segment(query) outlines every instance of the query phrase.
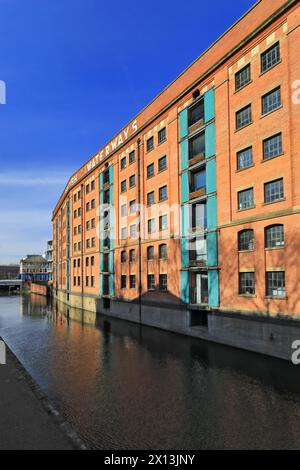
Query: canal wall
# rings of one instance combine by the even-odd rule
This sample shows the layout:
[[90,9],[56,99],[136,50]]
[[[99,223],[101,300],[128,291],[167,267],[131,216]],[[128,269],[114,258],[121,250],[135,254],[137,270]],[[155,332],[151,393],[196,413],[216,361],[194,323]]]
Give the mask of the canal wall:
[[253,312],[229,312],[220,310],[200,311],[192,311],[181,305],[146,303],[131,302],[112,300],[107,305],[102,298],[94,296],[83,296],[70,294],[67,296],[66,292],[58,291],[54,298],[72,308],[88,311],[140,324],[221,344],[290,361],[293,353],[292,345],[295,341],[300,340],[300,322],[289,318],[267,316],[254,314]]
[[50,296],[50,290],[49,286],[39,284],[31,283],[30,290],[31,293],[43,296]]

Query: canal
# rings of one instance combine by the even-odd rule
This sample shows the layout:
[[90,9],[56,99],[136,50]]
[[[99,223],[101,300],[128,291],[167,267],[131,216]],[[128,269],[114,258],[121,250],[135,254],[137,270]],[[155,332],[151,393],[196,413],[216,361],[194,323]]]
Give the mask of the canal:
[[66,315],[65,306],[48,306],[46,299],[37,296],[25,297],[0,297],[0,334],[50,399],[89,447],[97,449],[262,449],[300,449],[300,369],[288,363],[258,355],[207,343],[189,338],[125,322],[70,310],[70,320]]

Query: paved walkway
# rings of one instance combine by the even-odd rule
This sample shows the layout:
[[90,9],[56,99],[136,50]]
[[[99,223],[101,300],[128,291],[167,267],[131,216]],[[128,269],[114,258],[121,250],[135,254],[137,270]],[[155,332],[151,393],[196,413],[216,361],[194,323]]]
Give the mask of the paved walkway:
[[[51,415],[51,407],[25,371],[12,353],[7,351],[7,365],[0,365],[0,450],[21,450],[25,449],[42,450],[71,450],[75,448],[72,441],[64,431],[64,425],[58,418]],[[49,413],[47,410],[47,405],[49,408]]]

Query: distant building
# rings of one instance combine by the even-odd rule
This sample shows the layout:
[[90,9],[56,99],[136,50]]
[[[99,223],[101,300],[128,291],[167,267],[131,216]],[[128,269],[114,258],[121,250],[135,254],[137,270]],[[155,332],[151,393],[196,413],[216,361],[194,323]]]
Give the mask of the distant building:
[[48,263],[45,257],[38,255],[28,255],[20,260],[20,275],[21,279],[34,281],[35,282],[48,282],[49,278],[48,269]]
[[19,265],[0,265],[0,280],[3,280],[18,279],[20,271]]
[[51,240],[47,242],[47,248],[45,256],[46,258],[49,280],[50,281],[52,281],[53,275],[53,241]]

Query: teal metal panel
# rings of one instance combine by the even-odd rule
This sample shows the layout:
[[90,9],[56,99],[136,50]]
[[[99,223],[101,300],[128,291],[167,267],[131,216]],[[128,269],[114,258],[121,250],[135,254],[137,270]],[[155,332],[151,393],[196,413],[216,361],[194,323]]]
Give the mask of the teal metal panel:
[[190,223],[190,206],[188,205],[183,205],[181,209],[181,234],[183,237],[187,237],[189,235]]
[[206,127],[205,132],[205,152],[206,158],[210,158],[216,155],[216,138],[215,133],[216,135],[215,129],[215,125],[216,124],[212,123]]
[[185,138],[188,134],[188,110],[186,107],[179,115],[179,119],[180,135],[180,139],[181,139]]
[[204,108],[205,118],[205,122],[207,122],[215,118],[215,93],[214,89],[210,89],[209,91],[205,93],[204,98]]
[[207,229],[209,230],[213,230],[217,228],[217,200],[216,196],[209,196],[207,199]]
[[184,172],[181,176],[181,202],[184,203],[188,202],[189,200],[189,177],[188,172]]
[[182,268],[189,268],[189,239],[187,238],[182,238],[181,241],[181,264]]
[[188,154],[188,141],[187,139],[183,141],[182,141],[180,145],[181,161],[181,170],[183,171],[187,169],[188,167],[188,159],[189,161]]
[[114,272],[114,252],[112,249],[109,254],[109,272],[112,273]]
[[114,169],[113,165],[110,165],[109,170],[109,183],[112,184],[113,184],[113,173]]
[[109,286],[110,296],[114,296],[115,287],[114,284],[114,276],[112,273],[109,277]]
[[217,231],[213,231],[215,232],[208,232],[207,235],[207,259],[208,267],[217,267],[218,265],[218,240]]
[[216,191],[216,161],[214,158],[213,160],[209,160],[206,165],[206,188],[207,194],[215,193]]
[[189,283],[189,272],[187,271],[182,271],[180,275],[180,289],[181,301],[186,304],[189,304],[190,300]]
[[[103,295],[103,274],[100,274],[100,284],[99,282],[100,286],[100,295]],[[100,256],[101,258],[101,255]]]
[[208,297],[209,297],[208,301],[209,307],[218,307],[219,305],[219,272],[216,270],[212,270],[208,271]]
[[103,260],[104,262],[103,257],[103,253],[100,253],[100,272],[103,272],[104,263]]

